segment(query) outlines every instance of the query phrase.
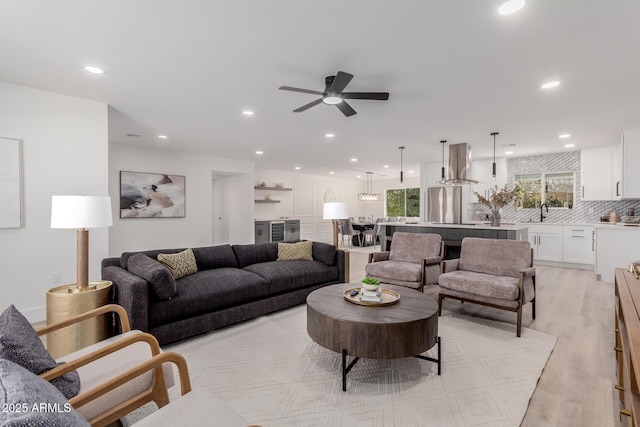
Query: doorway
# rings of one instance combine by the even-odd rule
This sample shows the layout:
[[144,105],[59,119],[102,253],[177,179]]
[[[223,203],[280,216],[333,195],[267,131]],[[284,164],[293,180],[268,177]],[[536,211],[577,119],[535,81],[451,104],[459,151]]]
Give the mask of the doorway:
[[253,196],[253,177],[248,174],[241,174],[217,171],[212,171],[212,178],[212,234],[213,245],[253,243],[253,219],[254,215]]

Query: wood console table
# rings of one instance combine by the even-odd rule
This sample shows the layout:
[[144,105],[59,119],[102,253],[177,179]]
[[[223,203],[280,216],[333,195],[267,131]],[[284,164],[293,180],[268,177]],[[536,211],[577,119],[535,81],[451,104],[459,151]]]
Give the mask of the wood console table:
[[615,387],[619,390],[621,420],[623,426],[640,426],[640,313],[636,307],[640,307],[640,279],[636,279],[634,274],[622,269],[615,269],[615,293],[616,297],[615,314],[615,348],[617,360],[618,383]]

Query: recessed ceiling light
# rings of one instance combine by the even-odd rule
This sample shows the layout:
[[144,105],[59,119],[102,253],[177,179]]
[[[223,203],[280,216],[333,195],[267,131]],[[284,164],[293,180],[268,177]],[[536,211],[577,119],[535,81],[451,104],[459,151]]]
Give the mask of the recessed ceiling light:
[[383,165],[383,168],[389,168],[389,165]]
[[358,175],[355,177],[360,178],[361,178],[361,175]]
[[570,148],[575,147],[575,144],[567,144],[563,146],[566,148]]
[[514,153],[513,151],[507,151],[506,150],[505,155],[510,155]]
[[105,71],[102,69],[98,67],[90,65],[86,65],[88,66],[84,66],[85,71],[89,72],[93,74],[105,74]]
[[561,139],[569,138],[572,135],[568,134],[561,134],[557,137]]
[[413,170],[409,170],[408,173],[414,173],[414,171]]
[[264,154],[262,153],[264,152],[259,150],[255,152],[255,154],[260,155]]
[[335,173],[332,171],[331,171],[328,173],[332,175]]
[[523,8],[525,4],[525,0],[509,0],[501,5],[498,10],[498,13],[502,15],[509,15],[514,13],[518,11]]
[[302,167],[297,166],[293,169],[298,170],[302,169],[300,168]]
[[331,133],[326,133],[325,136],[327,138],[334,138],[335,136],[335,134]]
[[541,87],[543,89],[548,89],[556,87],[560,85],[560,82],[558,81],[550,81],[542,84]]
[[359,160],[356,158],[351,158],[350,161],[352,162],[356,162]]
[[254,112],[249,110],[244,110],[242,113],[243,115],[248,116],[253,116],[254,114]]
[[169,137],[166,135],[158,135],[158,138],[162,139],[166,139]]

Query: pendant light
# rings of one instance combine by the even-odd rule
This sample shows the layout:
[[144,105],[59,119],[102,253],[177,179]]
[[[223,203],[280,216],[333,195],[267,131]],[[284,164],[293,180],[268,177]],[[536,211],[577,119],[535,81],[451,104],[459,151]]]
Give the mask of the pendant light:
[[401,162],[400,173],[400,183],[403,183],[403,151],[405,148],[406,147],[403,146],[399,147],[400,151]]
[[444,162],[445,148],[445,144],[448,142],[445,140],[441,140],[440,142],[442,145],[442,159],[441,178],[441,182],[444,183],[446,179],[445,176],[445,166]]
[[372,184],[372,172],[366,172],[367,176],[367,189],[366,193],[359,193],[358,196],[358,200],[361,201],[379,201],[380,199],[380,194],[378,193],[373,193]]
[[491,132],[493,133],[489,134],[493,136],[493,157],[492,172],[492,176],[495,181],[496,177],[496,151],[496,146],[495,139],[499,132]]

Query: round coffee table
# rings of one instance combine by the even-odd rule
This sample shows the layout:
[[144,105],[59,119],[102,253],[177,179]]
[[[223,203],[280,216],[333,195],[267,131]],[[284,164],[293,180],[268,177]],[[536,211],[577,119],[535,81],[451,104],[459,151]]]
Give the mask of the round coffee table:
[[[342,354],[343,391],[346,391],[346,375],[360,358],[385,359],[416,357],[438,363],[438,376],[441,372],[441,341],[438,335],[438,305],[436,300],[418,291],[398,286],[384,284],[383,288],[392,290],[400,294],[400,299],[396,304],[378,307],[357,305],[345,300],[344,292],[349,289],[360,287],[360,283],[350,283],[327,286],[314,291],[307,298],[307,331],[313,341],[328,349]],[[438,343],[438,359],[431,358],[420,354],[432,348]],[[356,358],[347,366],[347,355]]]

